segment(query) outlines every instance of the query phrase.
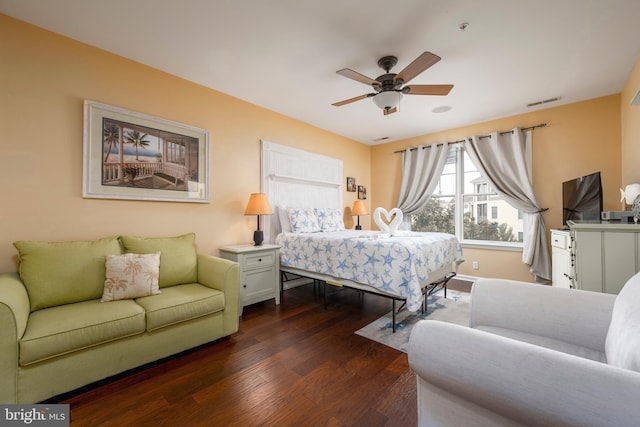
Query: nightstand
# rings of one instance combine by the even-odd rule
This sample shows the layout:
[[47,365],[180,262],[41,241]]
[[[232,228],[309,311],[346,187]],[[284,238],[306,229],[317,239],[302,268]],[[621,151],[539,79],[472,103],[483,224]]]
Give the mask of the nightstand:
[[220,257],[239,263],[240,277],[240,314],[242,314],[243,307],[252,304],[273,298],[275,298],[275,303],[280,305],[279,266],[279,245],[264,244],[260,246],[248,245],[238,245],[226,246],[219,248]]

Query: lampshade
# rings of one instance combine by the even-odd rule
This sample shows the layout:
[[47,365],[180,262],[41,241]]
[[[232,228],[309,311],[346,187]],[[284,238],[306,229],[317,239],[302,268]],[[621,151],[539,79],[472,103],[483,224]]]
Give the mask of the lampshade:
[[351,210],[351,214],[355,216],[366,215],[368,215],[368,211],[365,202],[361,200],[356,200],[358,201],[355,201],[353,206]]
[[272,214],[272,210],[267,197],[264,193],[252,193],[249,200],[245,211],[245,215],[265,215]]
[[402,93],[395,91],[392,90],[388,91],[384,91],[377,94],[372,98],[374,103],[380,108],[384,110],[388,110],[398,106],[402,97]]

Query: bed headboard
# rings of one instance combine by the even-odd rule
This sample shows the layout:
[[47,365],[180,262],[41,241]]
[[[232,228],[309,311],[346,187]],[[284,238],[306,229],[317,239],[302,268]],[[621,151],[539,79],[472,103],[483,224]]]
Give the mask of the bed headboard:
[[343,164],[342,160],[262,140],[261,147],[262,192],[267,194],[274,214],[264,216],[264,242],[273,243],[277,235],[281,230],[278,218],[278,213],[281,206],[306,208],[312,207],[338,209],[343,210]]

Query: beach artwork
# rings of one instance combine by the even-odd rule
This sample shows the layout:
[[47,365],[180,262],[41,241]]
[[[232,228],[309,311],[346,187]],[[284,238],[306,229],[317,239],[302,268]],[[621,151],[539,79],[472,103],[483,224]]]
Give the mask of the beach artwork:
[[98,198],[209,203],[209,130],[93,101],[84,100],[83,175],[83,197]]
[[111,119],[103,118],[103,155],[104,153],[102,180],[103,185],[135,187],[181,191],[188,191],[188,181],[198,181],[198,149],[199,142],[197,138]]

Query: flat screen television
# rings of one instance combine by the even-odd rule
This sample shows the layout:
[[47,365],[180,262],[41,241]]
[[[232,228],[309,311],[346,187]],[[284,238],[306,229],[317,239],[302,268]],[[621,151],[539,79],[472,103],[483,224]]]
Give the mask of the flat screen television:
[[600,172],[596,172],[588,175],[583,176],[564,182],[562,186],[563,196],[563,224],[566,225],[568,220],[600,220],[603,207],[603,199]]

